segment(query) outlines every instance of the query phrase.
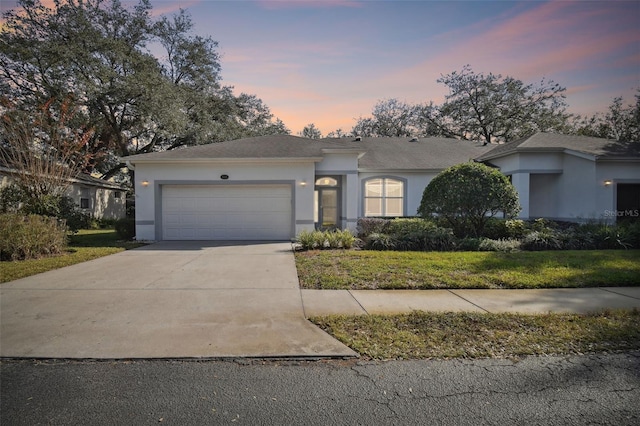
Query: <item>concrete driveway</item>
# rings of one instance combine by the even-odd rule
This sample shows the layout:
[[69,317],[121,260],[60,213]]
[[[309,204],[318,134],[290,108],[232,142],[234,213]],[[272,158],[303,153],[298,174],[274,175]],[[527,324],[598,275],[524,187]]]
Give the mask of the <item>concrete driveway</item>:
[[307,321],[304,316],[294,259],[289,243],[160,242],[155,244],[0,285],[0,357],[121,359],[128,358],[273,357],[357,356],[354,352]]

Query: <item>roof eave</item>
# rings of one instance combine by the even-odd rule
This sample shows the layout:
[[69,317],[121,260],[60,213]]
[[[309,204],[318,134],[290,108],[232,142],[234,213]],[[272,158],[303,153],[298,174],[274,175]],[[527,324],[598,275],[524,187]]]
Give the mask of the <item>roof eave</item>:
[[518,147],[511,150],[492,155],[483,154],[475,158],[475,161],[483,162],[508,156],[516,154],[525,153],[560,153],[568,151],[564,148],[545,147],[541,148],[537,147]]
[[406,169],[402,169],[394,168],[396,169],[374,168],[358,168],[358,172],[365,173],[440,173],[448,167],[443,167],[441,168],[432,168]]
[[619,157],[607,155],[598,155],[600,156],[596,156],[596,161],[599,162],[624,162],[633,163],[640,162],[640,157],[635,157],[621,156]]
[[234,163],[249,163],[253,164],[260,163],[299,163],[318,162],[322,161],[323,157],[249,157],[245,158],[241,157],[193,158],[158,158],[132,159],[125,157],[120,159],[123,161],[128,161],[132,164],[151,164],[156,163],[160,164],[173,163]]
[[359,159],[360,158],[365,154],[366,154],[367,150],[351,148],[322,148],[321,150],[323,154],[357,154]]
[[[105,189],[121,191],[125,191],[128,189],[121,185],[107,181],[101,180],[97,178],[91,180],[87,179],[71,177],[67,180],[71,184],[75,184]],[[19,175],[20,172],[0,165],[0,173],[7,175]]]

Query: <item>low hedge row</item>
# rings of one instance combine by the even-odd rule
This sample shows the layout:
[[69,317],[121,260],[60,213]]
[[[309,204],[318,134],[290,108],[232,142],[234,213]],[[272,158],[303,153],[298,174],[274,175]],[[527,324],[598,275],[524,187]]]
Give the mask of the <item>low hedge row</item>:
[[53,217],[35,215],[9,214],[0,214],[0,260],[8,261],[31,259],[62,253],[67,246],[67,227],[65,222]]
[[531,221],[495,219],[490,220],[482,236],[478,238],[454,235],[453,231],[434,220],[417,218],[395,219],[364,218],[358,221],[357,235],[361,242],[363,248],[375,250],[460,251],[572,250],[615,249],[640,248],[640,222],[615,225],[600,223],[590,223],[584,224],[555,222],[543,219]]

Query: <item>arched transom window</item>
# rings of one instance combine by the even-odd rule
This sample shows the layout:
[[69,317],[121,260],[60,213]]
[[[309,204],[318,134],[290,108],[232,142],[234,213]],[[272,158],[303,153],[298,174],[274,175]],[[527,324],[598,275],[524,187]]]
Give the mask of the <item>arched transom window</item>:
[[404,216],[404,182],[400,180],[391,178],[374,178],[366,180],[364,191],[364,204],[365,216],[394,217]]
[[332,187],[334,186],[338,186],[338,181],[335,179],[331,177],[322,177],[318,179],[317,179],[315,183],[316,186],[328,186]]

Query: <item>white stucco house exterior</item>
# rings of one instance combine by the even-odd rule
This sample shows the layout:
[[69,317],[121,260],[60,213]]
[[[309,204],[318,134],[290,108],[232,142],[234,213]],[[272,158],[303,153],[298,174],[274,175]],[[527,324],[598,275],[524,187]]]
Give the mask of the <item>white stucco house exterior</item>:
[[[126,157],[129,168],[135,169],[136,239],[144,240],[289,240],[303,230],[332,227],[354,229],[359,217],[416,216],[424,189],[439,172],[453,165],[469,161],[484,161],[497,167],[511,177],[520,195],[524,218],[540,216],[567,219],[604,218],[606,209],[616,210],[616,186],[623,184],[640,185],[640,156],[616,156],[614,160],[604,155],[558,146],[565,138],[541,134],[512,144],[492,145],[442,138],[345,138],[316,140],[286,135],[258,137]],[[598,138],[601,144],[612,143]],[[539,150],[537,143],[547,146]]]
[[580,222],[590,220],[613,222],[620,219],[634,219],[640,217],[640,143],[628,144],[600,138],[562,135],[549,133],[539,133],[522,139],[498,146],[475,159],[499,168],[505,175],[509,176],[518,193],[522,209],[520,213],[521,218],[545,218],[556,220]]

